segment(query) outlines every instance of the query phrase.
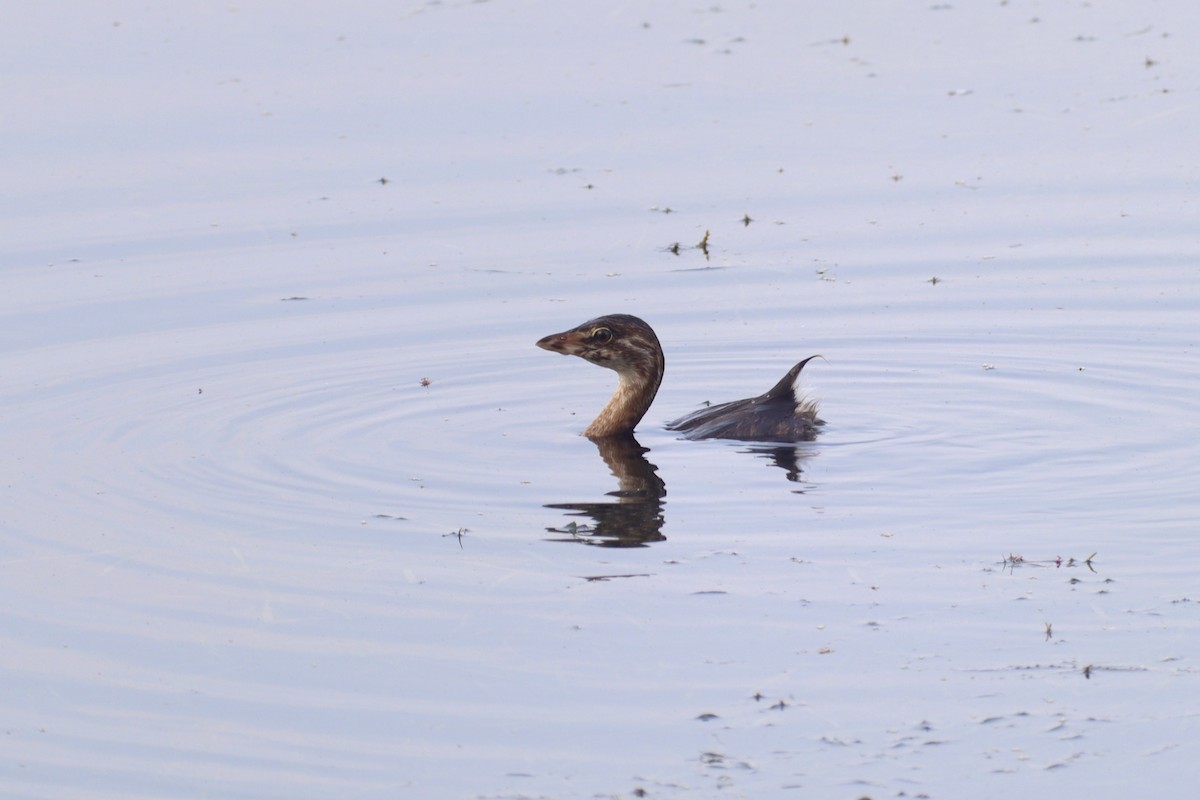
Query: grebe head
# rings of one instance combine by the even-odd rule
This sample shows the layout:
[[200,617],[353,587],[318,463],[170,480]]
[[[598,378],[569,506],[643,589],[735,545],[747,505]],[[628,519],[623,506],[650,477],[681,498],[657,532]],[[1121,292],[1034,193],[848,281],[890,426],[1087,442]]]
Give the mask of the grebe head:
[[575,355],[591,363],[617,371],[620,382],[613,397],[600,415],[584,433],[592,438],[630,433],[650,406],[661,382],[665,366],[664,356],[658,338],[649,325],[638,317],[624,314],[610,314],[589,321],[572,329],[544,337],[537,342],[538,347],[566,355]]
[[545,337],[537,342],[537,346],[547,350],[580,357],[594,364],[611,369],[621,374],[629,373],[644,383],[659,383],[664,365],[663,354],[658,338],[650,326],[638,317],[622,314],[612,314],[596,318],[572,329]]

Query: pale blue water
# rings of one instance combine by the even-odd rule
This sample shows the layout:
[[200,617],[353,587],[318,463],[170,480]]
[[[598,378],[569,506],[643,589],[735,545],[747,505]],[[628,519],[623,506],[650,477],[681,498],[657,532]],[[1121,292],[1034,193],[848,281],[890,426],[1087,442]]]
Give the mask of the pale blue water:
[[[1111,797],[1174,792],[1197,779],[1197,484],[1200,255],[1196,234],[1197,21],[1186,3],[1120,8],[1011,3],[980,7],[488,3],[353,6],[338,12],[271,4],[203,10],[39,5],[6,25],[5,244],[0,257],[0,428],[7,446],[0,474],[4,742],[0,792],[15,797],[696,797]],[[646,317],[667,347],[668,378],[637,436],[666,495],[650,507],[617,503],[617,479],[582,430],[613,387],[612,374],[535,348],[538,337],[616,310]],[[824,354],[805,375],[829,423],[820,440],[791,453],[753,453],[743,444],[680,441],[660,426],[702,403],[758,394],[810,353]],[[638,547],[602,547],[595,516],[650,534]]]

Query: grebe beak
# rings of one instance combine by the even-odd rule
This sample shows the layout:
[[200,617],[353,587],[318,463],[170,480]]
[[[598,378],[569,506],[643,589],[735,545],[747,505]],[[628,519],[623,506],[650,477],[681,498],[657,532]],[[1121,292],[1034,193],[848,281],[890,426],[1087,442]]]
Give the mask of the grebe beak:
[[584,335],[573,330],[549,335],[537,341],[536,345],[543,349],[566,355],[580,355],[584,350]]

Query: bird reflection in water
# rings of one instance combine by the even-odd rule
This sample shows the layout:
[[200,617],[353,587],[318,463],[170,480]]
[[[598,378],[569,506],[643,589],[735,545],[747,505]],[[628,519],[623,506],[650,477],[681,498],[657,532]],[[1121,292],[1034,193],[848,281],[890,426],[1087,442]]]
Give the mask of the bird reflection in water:
[[[606,494],[616,499],[604,501],[546,504],[546,508],[569,510],[572,519],[564,525],[545,528],[551,535],[549,541],[569,542],[608,547],[641,547],[663,540],[665,483],[657,473],[657,467],[646,458],[649,448],[643,447],[632,435],[592,439],[610,472],[618,479],[618,489]],[[795,445],[772,446],[754,446],[742,451],[761,457],[785,471],[790,482],[803,483],[802,463],[814,454]],[[794,492],[802,495],[807,488],[797,488]]]
[[[807,449],[802,449],[803,445],[758,445],[752,446],[740,452],[750,453],[764,458],[787,473],[787,480],[796,483],[801,483],[803,479],[803,462],[815,455],[814,451]],[[807,490],[801,488],[792,491],[802,494]]]
[[618,480],[618,489],[607,494],[615,500],[588,502],[546,504],[547,508],[571,510],[573,519],[562,527],[546,529],[552,534],[551,541],[573,542],[606,547],[640,547],[666,539],[662,532],[664,520],[663,510],[666,488],[654,465],[644,456],[650,450],[644,447],[631,435],[598,438],[592,440],[610,471]]

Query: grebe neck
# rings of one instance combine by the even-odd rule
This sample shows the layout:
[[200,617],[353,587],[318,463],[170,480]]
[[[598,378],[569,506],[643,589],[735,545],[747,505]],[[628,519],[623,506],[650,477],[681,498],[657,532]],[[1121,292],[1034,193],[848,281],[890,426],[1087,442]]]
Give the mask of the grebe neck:
[[660,351],[656,359],[643,370],[632,368],[618,371],[619,379],[617,387],[607,403],[584,432],[584,436],[593,439],[625,435],[633,432],[652,404],[662,380],[665,363]]

